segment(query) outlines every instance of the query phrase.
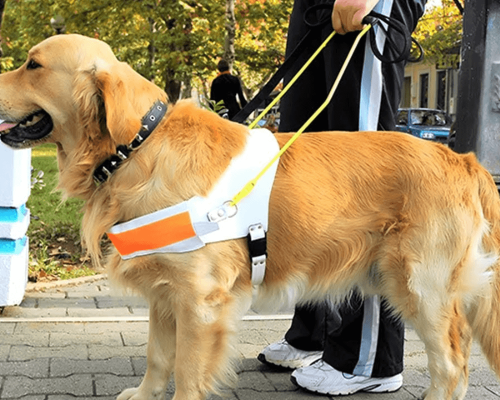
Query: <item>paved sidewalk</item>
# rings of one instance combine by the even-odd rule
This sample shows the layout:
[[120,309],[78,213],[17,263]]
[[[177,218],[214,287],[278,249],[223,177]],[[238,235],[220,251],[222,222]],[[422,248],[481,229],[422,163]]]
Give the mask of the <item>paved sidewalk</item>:
[[[146,368],[147,316],[147,305],[142,299],[114,294],[105,278],[76,285],[46,288],[42,291],[28,291],[20,307],[6,307],[0,317],[0,399],[47,400],[93,399],[114,400],[122,390],[139,384]],[[227,390],[226,397],[211,396],[211,399],[244,400],[284,400],[331,399],[331,397],[309,394],[296,388],[289,380],[290,372],[273,370],[255,359],[262,347],[282,338],[290,323],[288,315],[262,316],[251,313],[242,322],[239,337],[240,341],[239,348],[242,358],[237,389]],[[404,386],[394,394],[356,394],[346,398],[354,400],[374,399],[393,400],[417,399],[429,382],[423,345],[411,329],[406,330]],[[474,345],[470,365],[470,386],[466,400],[500,399],[500,383],[489,368],[477,345]],[[170,399],[173,393],[172,383],[165,398]]]

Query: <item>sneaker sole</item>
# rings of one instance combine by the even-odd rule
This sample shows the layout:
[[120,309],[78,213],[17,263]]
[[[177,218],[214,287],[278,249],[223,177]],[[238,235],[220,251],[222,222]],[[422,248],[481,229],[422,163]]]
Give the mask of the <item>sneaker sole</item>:
[[392,393],[398,391],[402,387],[402,383],[388,383],[376,384],[371,386],[363,387],[356,389],[344,391],[333,392],[312,390],[308,388],[304,387],[299,384],[294,376],[291,376],[290,379],[293,384],[300,388],[312,393],[335,396],[346,396],[354,394],[359,392],[374,393]]
[[362,389],[363,392],[372,393],[390,393],[398,391],[402,386],[402,382],[393,382],[391,383],[384,383],[375,385],[371,387],[372,388],[368,387]]
[[294,361],[293,360],[285,361],[287,360],[281,361],[274,360],[272,361],[268,360],[262,352],[257,357],[258,360],[263,363],[274,367],[278,367],[282,369],[292,369],[292,370],[305,367],[310,365],[314,362],[321,358],[321,356],[314,358],[302,360],[298,360]]

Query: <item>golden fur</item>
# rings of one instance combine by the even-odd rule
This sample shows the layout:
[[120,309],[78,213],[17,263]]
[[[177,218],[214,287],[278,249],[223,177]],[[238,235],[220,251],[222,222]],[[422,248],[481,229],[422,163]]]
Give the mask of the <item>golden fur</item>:
[[[268,242],[268,267],[257,301],[261,305],[287,300],[291,292],[299,301],[316,301],[328,295],[340,301],[356,288],[366,295],[379,294],[387,299],[396,314],[412,324],[426,345],[432,384],[424,395],[426,400],[463,399],[467,388],[469,351],[472,337],[478,339],[495,372],[500,373],[500,275],[498,257],[500,249],[500,200],[493,180],[472,154],[459,155],[445,147],[398,133],[355,132],[306,133],[281,157],[271,197]],[[172,105],[157,129],[106,183],[96,187],[92,179],[93,169],[115,150],[116,145],[130,143],[140,126],[140,121],[157,99],[167,100],[164,92],[116,59],[107,45],[96,40],[74,35],[58,35],[32,48],[27,63],[17,70],[0,76],[0,119],[15,122],[43,108],[51,117],[55,127],[48,137],[16,144],[19,148],[45,142],[57,143],[61,190],[67,195],[86,199],[82,236],[91,254],[99,259],[101,238],[114,225],[193,197],[206,195],[234,156],[242,152],[248,129],[184,101]],[[183,254],[159,254],[123,261],[114,249],[106,259],[110,277],[141,293],[150,303],[150,331],[147,372],[139,388],[124,390],[118,400],[152,400],[162,398],[171,374],[175,372],[175,400],[198,400],[235,376],[229,360],[238,318],[249,308],[252,296],[248,255],[244,239],[210,244],[197,251]],[[291,135],[276,134],[281,146]],[[40,67],[27,67],[32,60]]]

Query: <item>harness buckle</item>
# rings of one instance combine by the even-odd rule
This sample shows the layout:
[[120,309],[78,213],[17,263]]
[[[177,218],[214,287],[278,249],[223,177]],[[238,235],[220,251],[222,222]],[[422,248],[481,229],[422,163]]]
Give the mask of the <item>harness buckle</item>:
[[219,222],[232,217],[237,214],[238,210],[237,205],[233,204],[228,200],[219,207],[210,211],[207,215],[209,222]]

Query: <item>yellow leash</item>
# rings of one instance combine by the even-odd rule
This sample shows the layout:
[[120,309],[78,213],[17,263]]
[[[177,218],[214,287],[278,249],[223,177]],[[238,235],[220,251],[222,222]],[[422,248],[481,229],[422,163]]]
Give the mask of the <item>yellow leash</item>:
[[[258,181],[265,173],[293,143],[325,108],[331,100],[359,42],[372,26],[369,23],[358,35],[333,85],[326,99],[323,103],[316,111],[290,139],[281,149],[277,154],[263,169],[257,176],[246,184],[243,188],[230,202],[229,206],[235,206],[252,191]],[[250,130],[254,128],[258,122],[283,96],[311,63],[314,59],[323,49],[333,37],[335,34],[335,30],[321,45],[281,92],[271,103],[249,126]]]
[[313,54],[285,87],[279,94],[258,116],[249,126],[249,129],[253,129],[257,124],[267,113],[286,93],[308,67],[317,56],[326,46],[336,33],[337,32],[333,31]]

